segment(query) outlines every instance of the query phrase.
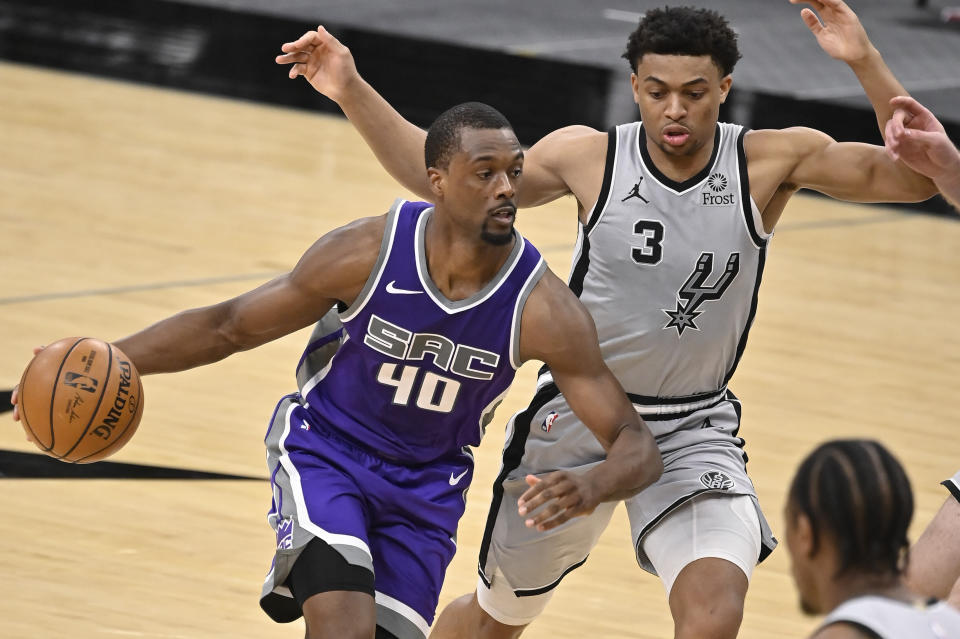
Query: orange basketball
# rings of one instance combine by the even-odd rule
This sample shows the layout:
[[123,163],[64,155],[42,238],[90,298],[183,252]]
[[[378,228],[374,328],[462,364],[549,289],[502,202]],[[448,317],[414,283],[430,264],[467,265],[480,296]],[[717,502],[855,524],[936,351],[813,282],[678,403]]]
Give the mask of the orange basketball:
[[48,346],[34,357],[23,374],[18,391],[18,402],[21,421],[43,452],[67,462],[88,463],[103,459],[116,452],[132,437],[140,421],[143,409],[142,387],[137,370],[127,356],[113,345],[94,338],[71,337],[60,340]]

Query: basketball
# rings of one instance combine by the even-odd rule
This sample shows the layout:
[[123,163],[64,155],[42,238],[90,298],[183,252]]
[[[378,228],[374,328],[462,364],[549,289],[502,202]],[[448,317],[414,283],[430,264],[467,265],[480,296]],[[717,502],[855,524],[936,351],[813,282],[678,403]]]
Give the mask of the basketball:
[[143,407],[142,387],[137,370],[127,356],[112,344],[93,338],[70,337],[60,340],[48,346],[34,357],[23,374],[18,391],[20,416],[25,429],[32,435],[39,448],[48,455],[69,463],[88,463],[101,460],[118,451],[134,434],[141,418]]

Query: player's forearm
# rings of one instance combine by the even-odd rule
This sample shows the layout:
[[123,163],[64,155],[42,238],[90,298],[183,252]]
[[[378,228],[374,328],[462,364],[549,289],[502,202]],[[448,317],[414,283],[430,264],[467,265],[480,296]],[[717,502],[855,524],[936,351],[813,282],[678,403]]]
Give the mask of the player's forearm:
[[157,323],[132,335],[114,342],[133,362],[140,374],[167,373],[185,370],[218,361],[243,348],[229,338],[221,328],[224,309],[220,306],[185,311]]
[[659,479],[663,470],[662,459],[654,438],[646,427],[636,424],[623,427],[607,452],[606,460],[593,468],[586,474],[595,492],[598,502],[623,500],[631,497]]
[[426,132],[405,119],[378,93],[361,77],[350,85],[350,90],[339,96],[338,103],[344,113],[362,136],[381,164],[400,184],[422,198],[429,199],[431,194],[426,176],[424,152]]
[[899,95],[909,95],[886,64],[878,50],[871,46],[868,54],[859,60],[851,61],[849,65],[856,75],[873,107],[881,133],[883,136],[886,122],[892,117],[894,110],[889,101]]
[[960,212],[960,166],[958,166],[956,171],[953,175],[935,180],[934,183],[943,197]]

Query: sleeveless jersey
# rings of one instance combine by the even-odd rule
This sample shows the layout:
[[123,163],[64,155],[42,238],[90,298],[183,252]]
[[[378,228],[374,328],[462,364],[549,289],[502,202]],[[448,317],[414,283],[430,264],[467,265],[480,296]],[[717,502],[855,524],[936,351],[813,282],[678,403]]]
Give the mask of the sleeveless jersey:
[[839,622],[845,622],[867,629],[882,639],[960,639],[960,612],[947,604],[942,602],[927,606],[915,606],[888,598],[873,596],[863,596],[845,602],[833,610],[825,619],[820,628]]
[[[681,184],[662,175],[650,159],[641,122],[620,125],[610,131],[605,171],[600,195],[586,223],[580,225],[569,284],[595,320],[604,360],[624,387],[641,414],[650,415],[696,410],[719,402],[741,356],[756,309],[757,297],[769,235],[764,233],[760,215],[750,196],[743,144],[744,129],[738,125],[718,123],[713,154],[705,169]],[[541,385],[550,378],[542,375]]]
[[331,326],[328,318],[321,322],[298,367],[300,394],[312,421],[385,458],[407,464],[421,464],[460,453],[465,446],[476,446],[520,365],[519,350],[520,322],[525,301],[547,267],[536,248],[516,232],[513,250],[496,276],[481,290],[465,300],[449,301],[430,279],[425,250],[425,228],[434,208],[428,203],[397,201],[388,215],[378,260],[355,303],[340,312],[341,327]]

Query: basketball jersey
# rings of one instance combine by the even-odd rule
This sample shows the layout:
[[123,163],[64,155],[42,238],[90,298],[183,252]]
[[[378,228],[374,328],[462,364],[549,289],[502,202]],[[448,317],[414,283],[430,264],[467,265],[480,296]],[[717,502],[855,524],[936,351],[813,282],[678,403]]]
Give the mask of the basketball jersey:
[[[620,125],[610,131],[605,171],[600,195],[586,223],[580,225],[569,284],[595,320],[604,361],[620,381],[642,416],[696,410],[719,402],[743,352],[754,315],[769,234],[764,233],[760,214],[750,196],[743,143],[744,127],[723,123],[716,125],[713,155],[704,170],[682,183],[670,180],[651,162],[641,122]],[[551,380],[548,374],[541,376],[540,385]]]
[[845,602],[833,610],[825,619],[820,628],[839,622],[849,623],[866,629],[882,639],[960,639],[960,612],[942,601],[928,606],[916,606],[903,602],[879,596],[863,596]]
[[355,302],[338,314],[341,326],[327,318],[321,322],[297,369],[300,394],[311,420],[385,458],[411,464],[425,463],[461,452],[465,446],[476,446],[521,363],[519,355],[520,320],[526,299],[547,268],[537,249],[516,232],[513,249],[498,273],[481,290],[465,300],[448,300],[429,277],[425,247],[425,229],[434,209],[428,203],[397,201],[389,212],[377,262]]

